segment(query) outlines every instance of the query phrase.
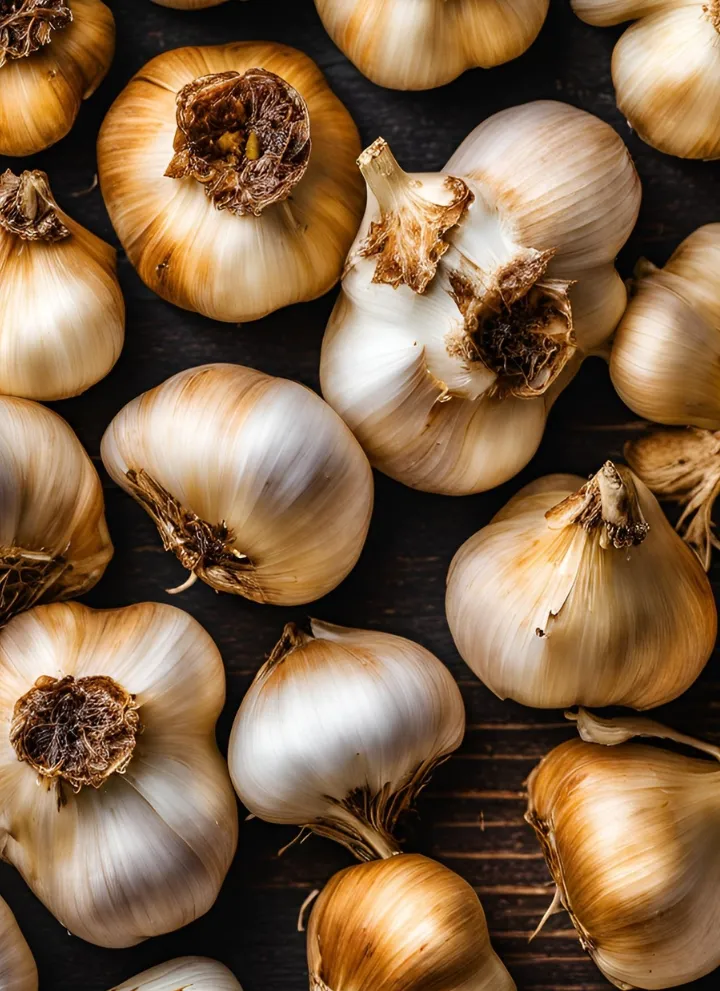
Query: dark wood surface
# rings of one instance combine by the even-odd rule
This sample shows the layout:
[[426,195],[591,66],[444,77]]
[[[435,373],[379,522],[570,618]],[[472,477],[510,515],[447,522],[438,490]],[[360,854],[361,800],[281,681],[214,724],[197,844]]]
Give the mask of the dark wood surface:
[[[419,640],[447,663],[459,680],[467,706],[468,730],[463,749],[438,771],[407,828],[407,848],[437,857],[472,882],[484,904],[495,944],[522,991],[594,991],[609,987],[580,948],[567,916],[556,916],[530,946],[527,939],[549,901],[548,874],[529,827],[523,825],[523,782],[540,756],[572,733],[559,712],[537,712],[495,699],[466,668],[453,647],[443,612],[444,577],[453,552],[525,482],[551,471],[590,473],[607,457],[618,457],[635,419],[614,394],[603,362],[591,359],[555,406],[540,451],[522,475],[489,494],[456,500],[413,492],[378,474],[376,508],[367,545],[358,566],[340,588],[307,610],[265,607],[214,593],[200,582],[177,602],[162,591],[181,580],[179,565],[163,551],[149,517],[105,477],[108,520],[117,551],[104,579],[86,600],[95,606],[117,606],[144,600],[173,601],[190,611],[210,631],[222,651],[228,671],[228,702],[218,730],[224,748],[231,722],[248,684],[287,620],[315,616],[348,625],[383,629]],[[21,163],[0,159],[0,167],[40,167],[50,174],[55,194],[65,209],[101,236],[117,244],[98,190],[84,195],[96,172],[94,142],[103,114],[133,73],[154,55],[180,45],[269,38],[297,46],[315,58],[354,117],[366,144],[381,134],[390,141],[401,164],[411,170],[439,170],[462,138],[479,122],[496,111],[535,98],[561,99],[590,111],[612,124],[628,143],[643,181],[644,201],[639,223],[619,262],[626,276],[641,253],[662,264],[679,241],[700,224],[720,219],[720,165],[677,161],[653,151],[634,136],[615,108],[609,66],[617,30],[593,29],[576,19],[565,0],[555,0],[540,39],[522,59],[493,71],[471,71],[447,87],[418,95],[381,90],[363,78],[326,37],[311,0],[231,2],[211,10],[189,13],[157,7],[148,0],[110,0],[118,26],[118,51],[109,78],[83,109],[71,135],[50,151]],[[228,963],[248,991],[299,991],[307,987],[304,936],[296,932],[297,911],[308,893],[350,860],[332,843],[314,838],[279,857],[275,854],[294,831],[252,820],[242,826],[238,854],[217,904],[207,916],[183,930],[127,950],[102,950],[66,933],[7,864],[0,867],[0,893],[10,902],[38,960],[43,991],[104,990],[148,966],[184,953],[207,954]],[[183,368],[210,361],[241,362],[316,387],[320,341],[336,293],[240,328],[215,323],[162,302],[144,287],[121,252],[118,267],[128,306],[127,345],[112,375],[81,397],[55,406],[70,422],[98,464],[99,438],[113,415],[131,398]],[[720,740],[720,680],[714,659],[692,691],[657,716],[710,739]],[[716,987],[712,975],[692,988]]]

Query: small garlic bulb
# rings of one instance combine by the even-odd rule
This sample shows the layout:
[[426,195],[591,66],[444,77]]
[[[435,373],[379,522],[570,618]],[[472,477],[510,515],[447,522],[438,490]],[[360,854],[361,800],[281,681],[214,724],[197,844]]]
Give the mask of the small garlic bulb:
[[636,21],[620,38],[613,51],[612,74],[618,107],[642,139],[662,152],[684,158],[701,159],[720,159],[720,0],[572,0],[573,9],[584,22],[600,26],[617,25],[630,20]]
[[32,401],[0,396],[0,626],[17,613],[35,604],[80,595],[92,588],[101,577],[114,552],[105,520],[102,487],[95,468],[69,425],[54,412]]
[[663,989],[691,983],[720,966],[720,769],[714,763],[643,744],[625,742],[636,736],[664,738],[699,749],[720,760],[720,749],[667,729],[652,721],[636,717],[604,720],[582,710],[577,718],[582,740],[571,740],[555,748],[529,776],[527,820],[534,828],[558,890],[546,918],[561,905],[566,909],[583,945],[606,978],[620,989]]
[[98,158],[101,187],[111,219],[128,256],[144,282],[164,299],[217,320],[236,322],[253,320],[286,305],[316,298],[329,290],[340,277],[344,259],[358,226],[364,203],[363,183],[353,164],[360,149],[358,133],[344,105],[334,96],[314,62],[297,50],[276,43],[244,42],[210,47],[176,49],[154,58],[133,78],[109,111],[99,135]]
[[8,170],[0,176],[0,283],[3,289],[0,299],[0,393],[41,400],[53,400],[76,396],[104,377],[114,365],[123,346],[125,313],[124,302],[116,276],[116,250],[67,216],[58,206],[51,193],[46,173],[26,170],[18,176]]
[[113,57],[115,44],[115,26],[111,10],[100,0],[0,0],[0,155],[27,156],[47,148],[66,136],[73,125],[83,100],[92,95],[107,74]]
[[356,865],[339,872],[328,883],[314,904],[308,927],[307,950],[311,991],[426,991],[437,988],[443,991],[515,991],[516,985],[492,948],[483,909],[472,887],[453,871],[421,855],[401,854],[382,860]]
[[475,67],[491,68],[522,55],[535,40],[546,18],[550,0],[453,0],[452,4],[441,0],[315,0],[318,11],[326,29],[336,44],[364,75],[379,85],[402,90],[421,90],[441,86],[453,80],[467,69]]
[[576,476],[551,475],[526,486],[482,529],[461,546],[449,569],[446,606],[448,622],[458,650],[473,671],[495,694],[530,706],[550,708],[579,704],[591,706],[623,705],[639,709],[654,708],[679,696],[696,680],[714,649],[718,617],[711,587],[697,560],[674,532],[651,492],[625,467],[607,462],[588,483]]
[[356,434],[374,466],[399,481],[422,490],[457,495],[487,490],[511,478],[529,461],[540,443],[549,409],[586,354],[603,347],[622,314],[627,299],[624,286],[614,267],[614,258],[635,224],[640,198],[639,180],[624,144],[609,126],[581,110],[556,102],[535,102],[499,113],[474,130],[449,161],[442,174],[405,175],[381,139],[364,152],[358,161],[370,188],[368,210],[348,260],[343,287],[326,332],[321,359],[321,385],[326,398]]
[[0,633],[0,722],[7,730],[0,738],[0,804],[4,810],[0,833],[3,858],[14,865],[44,904],[70,932],[100,946],[124,947],[188,924],[211,908],[234,855],[237,839],[237,809],[227,770],[214,741],[215,724],[226,698],[223,662],[210,636],[192,617],[170,606],[148,603],[99,612],[76,603],[57,603],[36,608],[13,619]]
[[267,821],[299,825],[343,843],[360,859],[389,855],[398,849],[391,832],[399,815],[410,805],[435,766],[461,745],[465,727],[464,707],[458,686],[446,667],[430,652],[412,641],[382,632],[350,629],[312,620],[312,637],[290,624],[246,694],[234,722],[228,755],[231,777],[242,803],[254,814]]
[[153,967],[129,979],[116,987],[111,991],[178,991],[178,989],[197,991],[242,991],[239,982],[227,967],[212,959],[188,956],[174,959]]
[[38,991],[38,973],[34,958],[13,914],[6,902],[0,897],[0,991]]
[[145,508],[156,524],[166,550],[172,550],[190,574],[181,591],[199,577],[216,590],[239,594],[258,602],[288,605],[310,602],[332,590],[353,569],[365,541],[373,505],[373,476],[362,450],[336,413],[314,393],[297,383],[233,364],[213,364],[185,370],[129,403],[113,418],[100,447],[104,464],[113,479]]

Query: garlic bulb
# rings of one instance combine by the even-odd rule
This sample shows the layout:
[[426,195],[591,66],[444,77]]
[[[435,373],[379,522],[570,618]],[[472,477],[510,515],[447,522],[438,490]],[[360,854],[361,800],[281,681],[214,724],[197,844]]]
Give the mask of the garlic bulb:
[[364,152],[359,161],[371,191],[368,209],[348,262],[341,293],[322,344],[321,379],[324,396],[350,425],[376,468],[414,488],[447,494],[466,494],[491,488],[509,479],[527,463],[539,445],[550,406],[585,355],[603,346],[623,312],[627,295],[612,261],[634,226],[640,199],[639,180],[624,144],[610,127],[588,114],[559,102],[535,102],[499,113],[474,130],[439,174],[405,175],[381,139]]
[[34,958],[11,910],[5,901],[0,897],[0,991],[38,991],[38,974]]
[[631,19],[636,21],[621,37],[615,47],[612,60],[612,73],[618,107],[642,139],[660,151],[683,158],[720,159],[720,0],[572,0],[573,9],[584,22],[600,26],[618,25]]
[[0,176],[0,283],[4,287],[0,300],[0,392],[44,401],[76,396],[104,377],[115,363],[123,346],[125,307],[116,275],[116,250],[68,217],[58,206],[51,193],[46,173],[28,170],[17,176],[8,170]]
[[344,259],[360,220],[364,201],[362,181],[353,164],[360,149],[358,133],[346,109],[332,93],[316,65],[300,51],[275,43],[244,42],[210,47],[177,49],[154,58],[133,78],[111,108],[99,135],[98,160],[101,186],[109,214],[125,250],[144,282],[164,299],[218,320],[234,322],[253,320],[288,304],[310,300],[325,293],[340,277]]
[[453,80],[467,69],[475,67],[491,68],[522,55],[535,40],[546,18],[550,0],[455,0],[451,3],[438,0],[315,0],[318,11],[326,29],[336,44],[364,75],[379,85],[402,90],[421,90],[441,86]]
[[382,632],[351,629],[312,620],[312,637],[289,624],[270,656],[256,676],[237,713],[230,740],[228,758],[231,776],[241,801],[255,815],[267,821],[300,825],[346,845],[360,860],[389,855],[398,849],[391,833],[400,814],[410,806],[435,766],[461,745],[465,727],[464,707],[458,687],[448,670],[433,654],[412,641]]
[[53,145],[69,132],[78,114],[82,101],[92,95],[104,78],[112,61],[115,43],[115,27],[111,10],[100,0],[0,0],[0,155],[27,156]]
[[401,854],[387,859],[353,866],[339,872],[329,881],[315,903],[309,921],[307,947],[311,991],[376,991],[380,988],[396,991],[423,991],[437,987],[445,991],[513,991],[517,987],[491,946],[483,909],[471,886],[451,870],[421,855]]
[[206,958],[189,956],[174,959],[151,968],[129,979],[111,991],[178,991],[178,989],[192,989],[192,991],[241,991],[240,984],[227,967],[217,961]]
[[0,626],[13,615],[35,604],[80,595],[92,588],[101,577],[114,552],[105,520],[102,486],[92,463],[68,424],[55,413],[35,402],[0,396]]
[[578,720],[582,740],[571,740],[555,748],[532,773],[528,782],[529,797],[527,819],[535,830],[558,889],[551,912],[559,901],[569,914],[582,943],[606,978],[621,989],[664,989],[692,982],[720,966],[720,833],[720,769],[713,763],[644,744],[624,742],[635,736],[661,737],[694,747],[720,759],[720,750],[641,718],[603,720],[581,710]]
[[715,647],[717,613],[711,587],[696,558],[673,531],[652,494],[627,468],[607,462],[588,483],[576,476],[551,475],[526,486],[482,529],[461,546],[450,565],[446,605],[448,622],[458,650],[473,671],[496,695],[536,707],[625,705],[638,709],[653,708],[681,695],[697,678]]
[[297,383],[233,364],[213,364],[185,370],[129,403],[113,418],[100,447],[104,464],[113,479],[145,508],[157,525],[166,550],[172,550],[190,574],[182,589],[199,577],[216,590],[240,594],[255,601],[289,605],[309,602],[331,591],[351,571],[364,545],[373,505],[372,473],[362,450],[338,416],[314,393]]
[[38,607],[12,620],[0,633],[0,720],[7,730],[0,740],[0,804],[4,810],[0,832],[3,858],[14,865],[51,912],[74,934],[102,946],[123,947],[188,924],[211,908],[234,855],[237,838],[237,809],[227,770],[215,744],[214,729],[226,695],[222,660],[211,638],[193,618],[174,607],[148,603],[100,612],[73,602]]

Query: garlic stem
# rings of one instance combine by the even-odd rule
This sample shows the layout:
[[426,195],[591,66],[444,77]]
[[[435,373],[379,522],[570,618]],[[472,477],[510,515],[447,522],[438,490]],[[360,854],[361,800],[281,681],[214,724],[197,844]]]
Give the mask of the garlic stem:
[[61,30],[72,22],[73,14],[66,0],[1,0],[0,5],[0,69],[9,59],[19,59],[29,55],[50,42],[53,31]]
[[609,746],[615,746],[626,742],[636,737],[665,739],[705,753],[720,761],[720,746],[716,746],[671,729],[653,720],[638,716],[602,718],[581,707],[577,713],[571,712],[564,713],[567,719],[576,723],[580,737],[586,742]]
[[0,228],[22,240],[55,242],[70,237],[70,232],[60,219],[59,210],[50,189],[48,177],[44,172],[37,170],[23,172],[18,176],[8,169],[0,177]]
[[379,823],[372,824],[342,805],[338,805],[334,813],[332,823],[321,823],[312,827],[316,833],[344,844],[361,860],[385,859],[401,853],[400,847],[391,835],[383,829]]

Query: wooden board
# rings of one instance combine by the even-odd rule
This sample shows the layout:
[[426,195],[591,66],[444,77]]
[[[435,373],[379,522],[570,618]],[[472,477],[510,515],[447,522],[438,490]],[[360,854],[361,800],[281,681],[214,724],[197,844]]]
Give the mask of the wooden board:
[[[551,747],[573,734],[558,712],[538,712],[499,702],[477,681],[455,652],[444,617],[443,598],[446,569],[455,550],[525,482],[551,471],[589,474],[607,457],[619,457],[634,418],[614,394],[603,362],[590,359],[554,409],[540,451],[522,475],[489,494],[455,500],[418,493],[377,475],[377,505],[367,545],[357,568],[338,590],[310,608],[313,615],[343,624],[383,629],[417,639],[446,661],[461,683],[470,725],[462,751],[438,771],[407,828],[407,847],[437,857],[467,878],[482,897],[496,946],[523,991],[597,991],[609,987],[580,948],[567,917],[558,915],[530,946],[527,939],[549,901],[548,875],[531,831],[523,823],[523,782],[536,761]],[[608,66],[618,30],[593,29],[576,19],[565,0],[555,0],[540,39],[522,59],[489,72],[473,71],[441,90],[414,94],[382,90],[365,80],[329,41],[310,0],[231,2],[211,10],[188,13],[161,8],[146,0],[110,0],[118,25],[118,52],[109,78],[83,109],[72,135],[51,150],[22,164],[47,170],[60,203],[91,230],[116,243],[98,190],[83,196],[96,172],[94,141],[105,111],[132,74],[152,56],[179,45],[270,38],[300,47],[317,61],[354,116],[366,144],[381,134],[390,141],[401,164],[409,170],[437,170],[475,124],[496,111],[537,97],[564,100],[608,120],[627,140],[643,180],[644,202],[639,223],[619,262],[625,276],[642,253],[662,264],[677,243],[700,224],[720,219],[720,165],[676,161],[653,151],[633,136],[615,107]],[[214,956],[231,966],[247,991],[299,991],[307,987],[304,937],[296,932],[297,911],[308,893],[350,860],[342,850],[315,837],[278,858],[275,851],[291,839],[294,831],[253,821],[243,825],[237,857],[217,904],[207,916],[181,931],[126,950],[101,950],[67,934],[35,898],[11,866],[0,867],[0,891],[10,902],[38,960],[43,991],[103,990],[152,964],[186,952]],[[319,346],[335,294],[237,329],[173,308],[147,291],[121,253],[120,276],[128,305],[127,346],[113,374],[82,397],[55,406],[71,423],[97,462],[100,436],[113,415],[131,398],[183,368],[212,360],[244,363],[317,387]],[[218,730],[222,747],[244,691],[287,620],[303,620],[309,610],[260,607],[237,598],[218,596],[200,582],[178,601],[207,628],[220,646],[228,671],[228,702]],[[117,552],[103,581],[86,600],[95,606],[117,606],[144,600],[170,601],[163,590],[182,580],[179,564],[163,551],[149,517],[104,477],[108,517]],[[688,695],[657,715],[711,739],[720,739],[720,673],[714,660]],[[714,988],[712,975],[692,988]]]

